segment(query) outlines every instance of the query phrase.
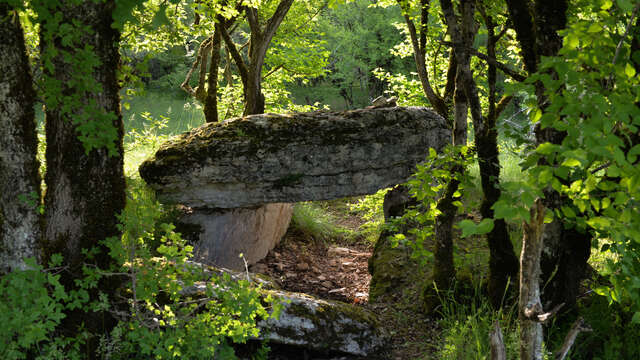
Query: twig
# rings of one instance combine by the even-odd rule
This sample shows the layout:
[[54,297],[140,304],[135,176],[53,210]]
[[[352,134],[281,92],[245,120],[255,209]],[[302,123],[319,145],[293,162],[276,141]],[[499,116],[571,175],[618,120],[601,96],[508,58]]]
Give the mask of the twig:
[[564,303],[560,303],[562,304],[557,305],[550,311],[546,313],[537,315],[538,321],[542,323],[544,323],[557,314],[560,309],[566,304]]
[[589,325],[585,323],[583,318],[579,317],[574,323],[569,331],[561,348],[556,352],[555,357],[556,360],[563,360],[569,352],[575,341],[577,337],[580,332],[589,332],[593,330]]
[[635,7],[632,14],[631,18],[625,29],[625,31],[617,45],[614,57],[612,61],[612,63],[614,66],[616,62],[618,57],[623,43],[627,36],[627,35],[640,8],[640,1]]

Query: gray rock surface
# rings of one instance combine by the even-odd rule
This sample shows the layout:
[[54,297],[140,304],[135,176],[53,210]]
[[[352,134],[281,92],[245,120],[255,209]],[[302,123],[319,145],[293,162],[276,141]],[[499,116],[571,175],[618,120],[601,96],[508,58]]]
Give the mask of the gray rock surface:
[[197,240],[195,238],[193,257],[195,261],[229,269],[241,271],[245,269],[244,261],[239,256],[241,252],[249,265],[261,260],[280,240],[287,230],[292,214],[293,204],[275,203],[251,208],[222,209],[194,209],[193,212],[181,218],[179,222],[194,225],[200,229],[196,231]]
[[327,301],[315,298],[304,294],[272,290],[266,292],[283,300],[284,308],[278,319],[269,319],[258,324],[261,328],[261,338],[277,343],[300,346],[314,350],[327,351],[337,351],[348,354],[362,356],[368,359],[385,359],[385,349],[389,344],[389,337],[381,331],[375,314],[361,307],[335,301]]
[[161,201],[180,203],[193,207],[226,208],[247,207],[271,203],[323,200],[373,193],[382,188],[405,182],[418,162],[423,161],[429,147],[439,150],[449,143],[451,134],[444,119],[428,109],[415,107],[367,108],[342,112],[319,112],[284,115],[268,114],[254,115],[221,123],[206,124],[162,145],[154,157],[144,162],[140,168],[141,177],[156,190]]
[[[248,279],[256,286],[261,285],[261,296],[274,298],[283,305],[283,309],[278,319],[260,320],[258,324],[260,331],[259,340],[267,340],[272,343],[298,346],[308,349],[325,352],[336,352],[363,357],[367,359],[387,359],[386,352],[390,339],[387,333],[383,331],[374,313],[361,307],[336,301],[330,301],[319,299],[305,294],[284,291],[277,289],[269,279],[255,274],[230,271],[192,262],[197,268],[204,270],[204,280],[182,290],[181,295],[186,296],[197,297],[206,295],[207,281],[213,275],[221,276],[224,272],[229,274],[233,280]],[[223,288],[217,288],[214,292],[226,290]]]

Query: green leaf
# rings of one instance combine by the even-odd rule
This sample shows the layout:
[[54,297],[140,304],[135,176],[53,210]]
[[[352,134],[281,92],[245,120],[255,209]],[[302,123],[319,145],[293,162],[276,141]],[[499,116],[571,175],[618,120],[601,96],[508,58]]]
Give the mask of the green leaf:
[[488,233],[492,231],[494,227],[494,220],[489,218],[486,218],[481,221],[478,225],[478,230],[479,234],[484,234]]
[[565,159],[561,165],[564,166],[571,167],[575,167],[580,165],[581,164],[579,160],[572,158],[567,158],[569,159]]
[[547,142],[542,144],[541,144],[536,148],[536,152],[543,155],[549,155],[553,153],[557,150],[557,145],[552,144],[552,143]]
[[462,237],[466,237],[472,235],[480,235],[488,233],[494,228],[494,219],[483,219],[480,223],[476,225],[473,221],[466,219],[459,222],[458,225],[462,232]]
[[635,76],[636,72],[635,68],[629,63],[627,63],[625,67],[625,73],[629,78],[633,78]]
[[566,48],[570,50],[575,49],[579,46],[580,42],[580,41],[578,37],[575,33],[571,33],[565,37],[564,40],[564,45]]
[[567,206],[562,206],[562,208],[561,208],[564,215],[569,218],[574,218],[576,217],[576,213],[575,212],[571,207]]
[[592,33],[599,33],[603,30],[602,29],[601,25],[597,23],[594,23],[590,25],[587,31],[587,32]]
[[634,324],[640,324],[640,311],[637,312],[636,311],[632,318],[631,322]]
[[539,109],[535,109],[531,114],[531,122],[533,123],[537,123],[542,116],[542,111]]

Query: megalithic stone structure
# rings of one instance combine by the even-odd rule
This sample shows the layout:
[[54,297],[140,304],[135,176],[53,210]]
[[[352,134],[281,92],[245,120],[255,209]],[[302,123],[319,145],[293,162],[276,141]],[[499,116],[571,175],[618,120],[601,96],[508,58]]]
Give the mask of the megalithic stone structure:
[[[414,171],[416,164],[424,160],[429,148],[440,150],[451,142],[451,132],[445,120],[434,112],[424,107],[385,107],[336,112],[323,111],[291,114],[262,114],[233,119],[220,123],[209,123],[177,137],[162,145],[153,158],[146,160],[139,168],[141,176],[157,193],[159,201],[184,204],[194,209],[194,213],[206,212],[218,216],[227,216],[223,209],[248,214],[252,211],[265,211],[261,208],[266,204],[324,200],[374,193],[380,189],[405,182]],[[234,233],[223,226],[218,218],[214,229],[198,220],[209,234]],[[240,230],[227,238],[216,240],[216,245],[247,241]],[[243,265],[241,259],[231,265],[218,263],[214,265],[236,268]],[[245,224],[248,231],[256,232],[256,225]],[[291,212],[283,208],[273,210],[286,214]],[[218,250],[219,258],[232,258],[232,254],[222,256]],[[259,260],[247,257],[245,252],[245,257],[250,263]],[[208,248],[207,254],[215,253],[216,249]],[[277,235],[283,231],[269,231]],[[265,218],[248,215],[259,220]]]

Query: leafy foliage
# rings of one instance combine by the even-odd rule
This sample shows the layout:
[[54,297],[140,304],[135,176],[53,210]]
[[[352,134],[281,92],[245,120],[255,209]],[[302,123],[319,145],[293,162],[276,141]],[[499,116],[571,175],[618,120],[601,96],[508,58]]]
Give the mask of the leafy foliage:
[[434,223],[437,216],[441,213],[437,207],[438,201],[441,197],[447,184],[454,179],[460,182],[460,186],[454,195],[453,205],[462,210],[464,206],[460,199],[465,189],[473,187],[472,183],[467,171],[451,171],[455,168],[467,168],[472,160],[470,148],[463,146],[449,146],[439,153],[431,148],[425,162],[417,165],[417,171],[408,182],[410,194],[418,200],[421,205],[417,208],[409,209],[399,221],[412,225],[408,237],[403,234],[397,234],[392,239],[393,243],[406,242],[412,250],[412,257],[417,259],[424,265],[433,255],[430,249],[426,247],[427,241],[434,236]]
[[640,168],[637,163],[640,150],[637,137],[640,116],[638,82],[628,37],[616,35],[614,30],[631,21],[624,7],[612,9],[612,1],[599,1],[582,10],[592,15],[587,19],[578,17],[564,33],[564,45],[558,56],[544,59],[539,72],[528,79],[525,89],[533,95],[537,81],[545,86],[547,99],[543,110],[539,104],[530,104],[535,110],[531,112],[531,119],[542,128],[552,127],[566,134],[561,144],[542,143],[522,162],[529,175],[529,181],[506,184],[505,198],[495,206],[496,217],[527,220],[528,216],[522,208],[513,208],[513,198],[520,198],[526,208],[548,185],[572,201],[556,211],[556,216],[563,219],[567,225],[593,232],[596,237],[611,240],[602,250],[611,252],[617,256],[608,259],[603,274],[609,277],[612,286],[599,287],[595,291],[614,301],[628,305],[635,311],[634,322],[640,322],[640,224],[638,217],[640,189]]

